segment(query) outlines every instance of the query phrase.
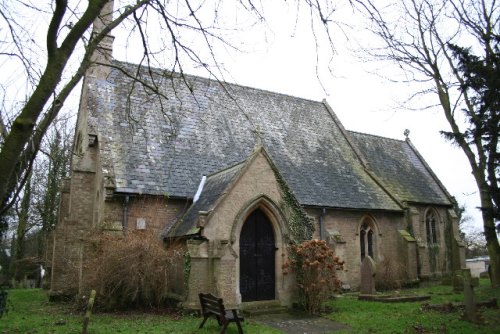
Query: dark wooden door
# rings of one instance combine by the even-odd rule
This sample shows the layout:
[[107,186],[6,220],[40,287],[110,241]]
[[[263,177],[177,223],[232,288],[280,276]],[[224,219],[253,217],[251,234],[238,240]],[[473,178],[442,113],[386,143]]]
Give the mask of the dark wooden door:
[[240,290],[242,297],[242,301],[270,300],[275,299],[275,240],[272,225],[263,211],[257,209],[248,217],[243,226],[240,237]]

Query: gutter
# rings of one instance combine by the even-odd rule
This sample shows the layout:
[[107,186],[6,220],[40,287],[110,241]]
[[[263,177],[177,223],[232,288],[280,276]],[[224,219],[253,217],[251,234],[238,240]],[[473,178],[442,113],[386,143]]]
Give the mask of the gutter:
[[128,211],[129,195],[126,195],[124,199],[123,206],[123,224],[122,226],[124,231],[126,231],[128,227]]
[[320,240],[324,240],[324,217],[326,213],[326,208],[323,207],[321,211],[319,222],[319,228]]

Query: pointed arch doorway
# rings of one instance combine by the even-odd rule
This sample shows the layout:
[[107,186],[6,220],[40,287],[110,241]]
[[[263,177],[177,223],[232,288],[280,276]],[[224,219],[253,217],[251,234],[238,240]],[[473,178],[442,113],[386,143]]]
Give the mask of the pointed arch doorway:
[[239,244],[240,246],[240,291],[243,302],[275,299],[275,238],[272,224],[266,214],[260,208],[252,212],[243,225],[240,236]]

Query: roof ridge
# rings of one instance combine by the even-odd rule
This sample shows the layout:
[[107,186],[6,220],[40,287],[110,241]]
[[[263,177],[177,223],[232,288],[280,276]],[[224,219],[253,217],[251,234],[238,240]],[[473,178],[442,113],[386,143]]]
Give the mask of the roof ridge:
[[236,163],[219,170],[213,172],[207,175],[206,174],[207,179],[229,171],[246,163],[248,159],[252,154],[250,154],[247,158]]
[[[227,85],[231,87],[237,87],[243,89],[248,89],[274,95],[286,97],[304,101],[317,103],[322,105],[322,101],[315,100],[307,98],[295,96],[290,94],[278,92],[273,91],[240,84],[223,80],[219,80],[214,75],[214,79],[209,78],[184,72],[184,73],[175,72],[157,67],[151,67],[152,71],[165,72],[169,72],[170,74],[189,77],[195,79]],[[114,59],[113,62],[121,63],[125,65],[138,67],[140,65],[132,63],[118,60]],[[145,69],[147,67],[141,67]]]
[[356,134],[367,136],[368,136],[385,139],[396,141],[404,143],[406,141],[403,139],[399,139],[373,134],[358,131],[350,130],[346,130],[351,133]]
[[409,138],[405,142],[415,154],[422,164],[426,169],[429,173],[432,178],[441,189],[448,198],[452,204],[457,202],[455,198],[447,189],[429,165],[417,149],[413,144]]

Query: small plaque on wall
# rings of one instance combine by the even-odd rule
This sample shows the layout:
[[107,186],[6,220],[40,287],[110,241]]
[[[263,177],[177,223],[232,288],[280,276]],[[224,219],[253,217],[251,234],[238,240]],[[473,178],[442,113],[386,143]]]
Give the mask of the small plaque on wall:
[[146,222],[144,218],[138,218],[136,222],[136,229],[141,230],[147,229],[146,228]]

